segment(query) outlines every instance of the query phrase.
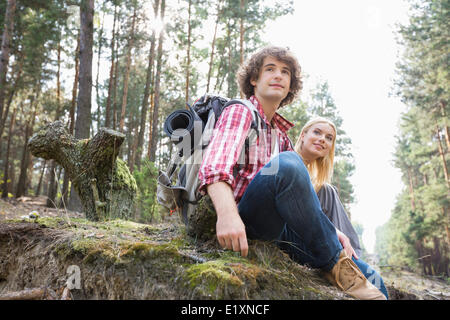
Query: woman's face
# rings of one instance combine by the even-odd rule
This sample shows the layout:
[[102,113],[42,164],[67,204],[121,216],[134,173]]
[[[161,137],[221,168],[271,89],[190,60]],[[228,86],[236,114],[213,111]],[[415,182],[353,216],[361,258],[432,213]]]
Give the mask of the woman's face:
[[325,156],[329,153],[333,145],[335,137],[335,131],[329,124],[325,123],[316,123],[311,126],[307,131],[301,134],[302,147],[301,148],[301,155],[303,159],[308,161],[312,161]]

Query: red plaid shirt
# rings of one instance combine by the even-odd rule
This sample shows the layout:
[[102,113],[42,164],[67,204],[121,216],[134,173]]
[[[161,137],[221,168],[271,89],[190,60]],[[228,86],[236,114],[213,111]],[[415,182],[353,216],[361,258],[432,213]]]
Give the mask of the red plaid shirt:
[[[221,181],[228,183],[232,188],[236,204],[240,201],[248,185],[262,167],[268,163],[271,159],[272,153],[271,149],[278,145],[278,149],[277,153],[285,151],[293,151],[293,147],[287,135],[287,131],[294,126],[294,125],[276,112],[272,119],[273,128],[269,123],[257,98],[253,95],[249,100],[254,104],[267,126],[267,130],[261,129],[259,135],[256,139],[256,144],[251,144],[249,148],[244,148],[245,156],[245,161],[241,161],[242,157],[241,153],[250,130],[253,118],[250,110],[245,106],[238,104],[231,105],[225,109],[216,124],[212,138],[208,146],[205,151],[199,173],[200,186],[199,190],[202,194],[206,194],[206,186]],[[237,176],[233,176],[233,172],[238,170]]]

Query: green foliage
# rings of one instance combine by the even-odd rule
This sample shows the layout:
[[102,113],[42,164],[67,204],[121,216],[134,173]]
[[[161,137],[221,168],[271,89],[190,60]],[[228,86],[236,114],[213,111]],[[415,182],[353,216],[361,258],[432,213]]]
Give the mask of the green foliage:
[[448,169],[449,164],[447,159],[448,147],[449,77],[448,69],[449,41],[449,26],[450,0],[428,0],[426,1],[411,1],[411,14],[409,23],[398,27],[399,42],[404,48],[404,53],[397,65],[397,77],[395,83],[395,94],[401,98],[408,108],[401,117],[400,130],[394,155],[394,163],[401,171],[405,189],[397,199],[396,206],[389,221],[377,234],[377,250],[383,261],[392,264],[402,264],[418,269],[422,266],[422,271],[427,274],[442,274],[449,275],[448,236],[450,200],[449,194]]
[[136,169],[133,171],[133,175],[136,181],[138,189],[137,202],[137,210],[139,214],[141,222],[148,223],[152,222],[155,218],[156,194],[156,181],[158,173],[157,169],[153,163],[147,160],[145,160],[142,165],[140,170]]

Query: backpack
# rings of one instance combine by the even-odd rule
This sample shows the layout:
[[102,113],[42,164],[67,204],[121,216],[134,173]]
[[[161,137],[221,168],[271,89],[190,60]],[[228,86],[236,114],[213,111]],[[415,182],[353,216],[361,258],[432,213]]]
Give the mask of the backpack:
[[[233,173],[235,177],[240,170],[239,165],[244,163],[245,155],[245,150],[249,148],[250,141],[256,141],[260,131],[266,125],[255,106],[249,100],[236,99],[230,100],[221,96],[211,95],[204,95],[191,106],[187,105],[189,109],[182,109],[172,112],[166,119],[164,123],[164,133],[173,141],[175,149],[166,171],[159,171],[157,182],[157,201],[172,212],[177,211],[181,212],[184,223],[188,225],[188,217],[193,214],[198,203],[202,196],[198,190],[199,186],[198,175],[202,161],[204,149],[209,145],[215,125],[220,116],[225,108],[233,104],[241,104],[247,107],[252,113],[252,121],[251,128],[247,137],[239,159],[238,164]],[[173,180],[177,169],[179,169],[176,181]]]

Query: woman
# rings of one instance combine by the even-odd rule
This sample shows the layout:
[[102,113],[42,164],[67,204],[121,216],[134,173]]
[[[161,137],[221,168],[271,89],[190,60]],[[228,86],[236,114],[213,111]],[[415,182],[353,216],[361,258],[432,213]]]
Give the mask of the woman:
[[324,118],[319,117],[309,121],[303,128],[295,146],[295,150],[303,160],[310,174],[312,183],[320,201],[321,205],[323,211],[334,225],[338,234],[338,238],[347,254],[355,263],[369,281],[379,289],[388,299],[388,294],[382,279],[378,273],[359,257],[361,250],[358,237],[348,217],[336,191],[329,183],[333,173],[333,167],[336,136],[336,129],[334,124],[330,121]]

